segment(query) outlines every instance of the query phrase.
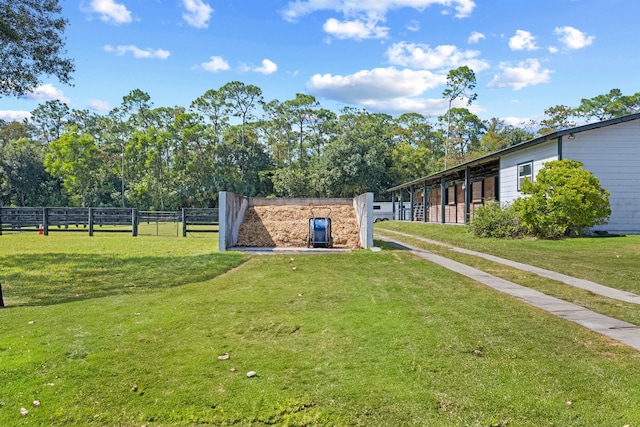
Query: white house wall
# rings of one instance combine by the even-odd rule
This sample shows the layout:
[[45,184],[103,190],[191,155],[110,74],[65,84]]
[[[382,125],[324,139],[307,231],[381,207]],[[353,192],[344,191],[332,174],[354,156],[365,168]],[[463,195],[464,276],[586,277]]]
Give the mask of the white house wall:
[[499,186],[499,199],[502,204],[509,204],[522,195],[517,189],[518,175],[517,165],[533,161],[533,168],[532,173],[534,178],[545,162],[558,159],[558,143],[555,139],[527,149],[523,149],[503,156],[500,159]]
[[610,198],[612,214],[607,225],[600,226],[595,229],[618,233],[640,233],[640,119],[577,133],[574,140],[563,138],[563,158],[581,161],[584,167],[600,179],[601,185],[611,193]]

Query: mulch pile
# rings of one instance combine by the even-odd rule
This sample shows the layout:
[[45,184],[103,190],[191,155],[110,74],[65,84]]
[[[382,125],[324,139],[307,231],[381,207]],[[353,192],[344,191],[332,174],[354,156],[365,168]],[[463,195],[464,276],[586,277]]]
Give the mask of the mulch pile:
[[358,245],[359,235],[359,228],[355,210],[352,205],[329,205],[321,207],[313,207],[313,214],[310,206],[287,205],[285,206],[259,206],[249,207],[246,212],[240,228],[237,246],[254,247],[306,247],[309,233],[309,219],[315,216],[319,218],[329,217],[331,221],[331,235],[333,239],[333,246],[339,248],[350,248]]

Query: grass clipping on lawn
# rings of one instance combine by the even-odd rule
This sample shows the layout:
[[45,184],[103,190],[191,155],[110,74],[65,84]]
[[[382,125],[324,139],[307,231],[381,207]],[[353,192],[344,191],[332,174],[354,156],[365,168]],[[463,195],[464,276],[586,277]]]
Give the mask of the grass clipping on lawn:
[[285,206],[257,206],[249,207],[245,213],[244,220],[240,227],[237,246],[254,247],[306,247],[309,233],[309,220],[314,217],[319,218],[329,217],[331,221],[331,235],[333,239],[333,246],[346,248],[356,246],[359,242],[359,227],[355,210],[352,205],[330,205],[319,207],[313,206],[287,205]]

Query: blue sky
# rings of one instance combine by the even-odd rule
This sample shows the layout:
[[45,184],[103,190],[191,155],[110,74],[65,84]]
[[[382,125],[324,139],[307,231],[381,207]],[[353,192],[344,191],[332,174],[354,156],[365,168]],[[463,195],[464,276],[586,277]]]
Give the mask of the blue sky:
[[467,64],[477,76],[477,99],[470,109],[483,119],[498,117],[512,124],[541,119],[546,108],[560,104],[578,106],[581,98],[590,98],[618,87],[626,96],[640,91],[640,56],[638,48],[640,0],[192,0],[60,0],[64,15],[70,22],[66,32],[68,54],[76,61],[73,88],[46,77],[42,86],[24,98],[0,97],[0,119],[20,119],[48,99],[59,99],[73,108],[103,113],[119,105],[130,90],[139,89],[148,92],[155,107],[187,106],[197,97],[234,79],[261,87],[265,100],[289,100],[297,93],[312,93],[324,107],[337,111],[348,105],[396,115],[406,112],[417,112],[434,118],[446,111],[447,103],[442,97],[448,71]]

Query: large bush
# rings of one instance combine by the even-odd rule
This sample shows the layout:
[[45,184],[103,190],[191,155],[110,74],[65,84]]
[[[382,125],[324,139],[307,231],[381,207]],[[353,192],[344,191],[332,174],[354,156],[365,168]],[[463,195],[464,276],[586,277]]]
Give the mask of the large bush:
[[560,160],[545,163],[543,168],[538,173],[534,182],[524,181],[522,187],[522,191],[526,196],[515,200],[513,208],[522,219],[523,224],[529,232],[539,237],[548,238],[582,234],[584,230],[593,226],[606,223],[611,213],[608,197],[610,193],[600,186],[600,181],[590,172],[584,169],[581,162],[570,160]]
[[485,204],[474,211],[473,219],[468,227],[471,233],[478,237],[487,238],[518,238],[527,231],[521,226],[521,219],[515,210],[510,206],[501,207],[498,202],[492,200],[485,203]]

